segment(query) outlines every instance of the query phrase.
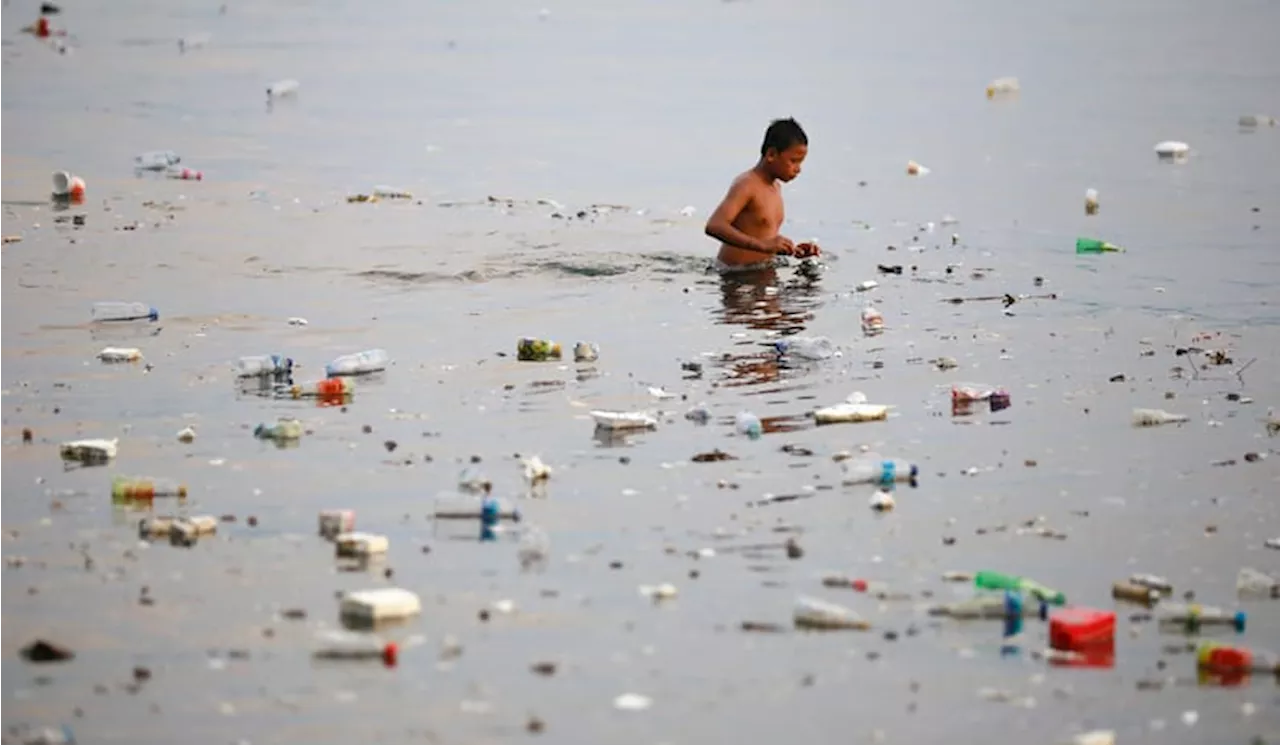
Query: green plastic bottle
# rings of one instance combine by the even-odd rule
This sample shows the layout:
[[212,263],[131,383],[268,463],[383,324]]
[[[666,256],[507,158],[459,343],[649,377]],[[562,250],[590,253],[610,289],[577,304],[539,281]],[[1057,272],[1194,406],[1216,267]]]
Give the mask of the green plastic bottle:
[[1119,246],[1097,239],[1082,237],[1077,237],[1076,250],[1077,254],[1105,253],[1106,252],[1123,252],[1125,249]]
[[1024,592],[1037,598],[1046,603],[1054,605],[1063,605],[1067,602],[1063,593],[1026,578],[990,571],[981,571],[976,574],[974,580],[976,586],[983,589],[998,590],[1012,590]]

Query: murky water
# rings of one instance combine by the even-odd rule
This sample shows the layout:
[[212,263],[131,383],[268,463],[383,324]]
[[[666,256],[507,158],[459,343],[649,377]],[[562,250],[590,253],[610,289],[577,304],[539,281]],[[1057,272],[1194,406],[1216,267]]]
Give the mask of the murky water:
[[[69,722],[82,742],[494,742],[525,738],[531,716],[557,741],[670,743],[718,741],[1053,742],[1089,728],[1116,729],[1121,743],[1243,742],[1280,737],[1280,690],[1267,678],[1228,688],[1195,684],[1194,659],[1109,597],[1109,582],[1140,570],[1162,574],[1206,603],[1233,605],[1239,567],[1280,571],[1280,555],[1262,544],[1280,533],[1280,466],[1262,420],[1280,398],[1274,211],[1280,208],[1280,129],[1239,130],[1240,113],[1280,113],[1280,54],[1269,40],[1280,16],[1272,3],[1029,6],[724,3],[540,6],[334,2],[257,5],[135,2],[71,9],[54,22],[72,28],[72,54],[60,57],[18,31],[33,10],[5,7],[4,216],[3,290],[4,544],[4,606],[4,724]],[[791,270],[724,281],[703,271],[714,249],[700,228],[731,176],[749,165],[768,118],[795,114],[812,136],[805,174],[787,188],[789,235],[823,243],[828,270],[814,281]],[[971,592],[940,581],[941,571],[984,568],[1023,573],[1119,615],[1114,669],[1053,669],[1031,659],[1046,633],[1034,622],[1019,655],[1002,654],[999,624],[934,623],[922,604]],[[406,643],[398,669],[311,662],[312,635],[337,624],[336,591],[386,585],[418,591],[423,616],[388,633]],[[344,409],[240,394],[230,374],[237,355],[278,352],[297,358],[305,380],[340,353],[381,346],[395,361]],[[481,543],[472,527],[428,520],[474,454],[500,494],[551,538],[549,565],[522,571],[514,537]],[[178,477],[192,489],[185,511],[236,517],[191,550],[137,543],[137,514],[110,506],[114,473]],[[314,536],[317,511],[353,507],[361,527],[389,535],[391,575],[337,570],[330,545]],[[869,488],[842,487],[834,453],[863,447],[920,463],[920,486],[898,488],[896,511],[872,514]],[[848,603],[877,627],[861,634],[742,633],[742,620],[788,624],[798,593]],[[603,354],[593,365],[515,362],[515,339],[526,334],[598,342]],[[887,422],[814,427],[808,413],[858,391],[897,408]],[[89,303],[118,297],[158,305],[161,321],[133,331],[90,327]],[[960,380],[1005,385],[1014,403],[1003,411],[953,418],[948,388]],[[133,155],[170,147],[208,175],[200,184],[133,177]],[[592,408],[661,410],[658,429],[621,439],[593,435]],[[121,437],[121,455],[108,467],[64,469],[56,445],[78,437]],[[830,336],[844,356],[816,365],[779,361],[768,345],[789,333]],[[820,586],[827,570],[883,580],[921,599],[886,603]],[[89,182],[88,204],[57,213],[44,202],[52,169],[70,168]],[[1280,605],[1251,601],[1244,644],[1277,647]],[[311,431],[284,450],[252,439],[253,425],[297,415]],[[77,659],[54,667],[23,663],[17,650],[37,636],[71,645]],[[1160,407],[1192,416],[1185,426],[1133,430],[1133,407]],[[343,197],[386,182],[415,192],[415,201],[348,205]],[[537,453],[557,470],[544,490],[527,488],[516,456]],[[93,355],[106,344],[141,347],[150,365],[101,366]],[[301,80],[299,99],[266,109],[264,86],[285,76]],[[1158,163],[1150,147],[1172,137],[1195,149],[1186,164]],[[1127,254],[1076,257],[1077,234],[1126,245]],[[982,87],[1008,73],[1023,81],[1017,100],[986,101]],[[1229,348],[1233,364],[1200,368],[1179,347]],[[857,318],[869,301],[885,314],[887,333],[864,338]],[[735,436],[732,418],[746,409],[763,417],[764,438]],[[943,300],[1056,292],[1053,300],[947,303]],[[654,700],[644,712],[615,711],[613,698],[631,691]],[[667,581],[679,598],[654,606],[636,588]],[[1030,519],[1067,534],[1060,542],[1018,531]],[[177,37],[210,32],[209,46],[179,55]],[[682,413],[705,400],[714,418],[700,427]],[[1100,189],[1102,212],[1083,215],[1084,188]],[[1023,705],[984,700],[980,688],[1009,690]],[[758,547],[795,536],[805,555]],[[515,614],[477,615],[501,598],[515,601]],[[691,456],[719,448],[736,459],[696,464]],[[908,158],[933,169],[922,179],[903,174]],[[551,678],[529,672],[541,660],[559,663]],[[463,645],[456,659],[440,653],[448,635]],[[903,275],[877,275],[876,264],[904,265]],[[944,355],[960,366],[942,373],[929,362]],[[1179,678],[1152,692],[1138,681]],[[153,677],[132,689],[135,665]],[[757,507],[763,496],[803,497]]]

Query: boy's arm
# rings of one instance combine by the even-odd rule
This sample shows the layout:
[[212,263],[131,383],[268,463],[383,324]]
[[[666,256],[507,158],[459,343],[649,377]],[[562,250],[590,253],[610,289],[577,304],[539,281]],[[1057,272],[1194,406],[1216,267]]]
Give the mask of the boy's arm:
[[706,235],[741,249],[772,255],[774,251],[764,242],[749,235],[734,227],[733,223],[746,207],[751,198],[750,185],[740,180],[733,183],[725,197],[710,217],[705,227]]

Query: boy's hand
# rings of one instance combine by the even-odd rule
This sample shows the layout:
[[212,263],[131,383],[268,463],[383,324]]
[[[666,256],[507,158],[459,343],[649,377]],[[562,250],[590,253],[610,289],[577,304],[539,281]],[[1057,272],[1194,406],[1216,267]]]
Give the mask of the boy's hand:
[[791,240],[781,235],[777,235],[765,242],[765,247],[774,254],[788,255],[789,256],[795,255],[796,248]]
[[810,242],[805,242],[795,246],[795,255],[802,258],[816,257],[821,255],[821,249],[816,243]]

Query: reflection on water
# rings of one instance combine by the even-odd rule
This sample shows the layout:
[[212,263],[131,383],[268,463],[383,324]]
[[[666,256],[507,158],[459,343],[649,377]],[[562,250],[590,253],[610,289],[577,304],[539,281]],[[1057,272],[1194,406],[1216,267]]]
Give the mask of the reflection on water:
[[[721,275],[721,305],[711,311],[714,322],[725,325],[741,325],[750,329],[776,333],[783,336],[802,333],[820,304],[821,288],[817,279],[786,268],[772,269]],[[753,352],[741,353],[728,352],[719,359],[719,364],[727,369],[724,387],[752,386],[780,381],[781,371],[788,368],[773,347],[759,347],[754,342],[747,345]],[[795,430],[794,426],[762,419],[765,432]]]

